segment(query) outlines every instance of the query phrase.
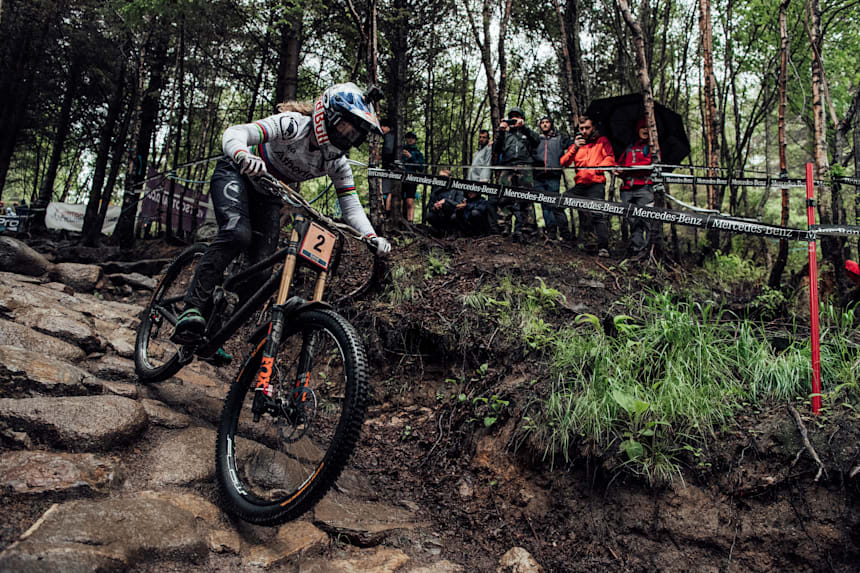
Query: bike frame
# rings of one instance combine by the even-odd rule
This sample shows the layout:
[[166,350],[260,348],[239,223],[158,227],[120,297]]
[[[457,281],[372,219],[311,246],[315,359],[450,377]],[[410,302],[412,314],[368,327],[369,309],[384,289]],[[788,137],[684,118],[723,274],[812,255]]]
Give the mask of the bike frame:
[[[225,281],[223,286],[226,290],[251,275],[267,268],[272,268],[280,258],[284,256],[284,265],[280,275],[274,274],[242,304],[216,332],[211,334],[207,333],[205,342],[183,357],[183,361],[190,361],[194,355],[207,356],[214,354],[262,304],[277,291],[277,296],[274,309],[279,316],[273,315],[273,327],[276,319],[283,325],[283,305],[288,299],[291,285],[296,270],[302,262],[298,255],[299,247],[311,226],[304,215],[295,215],[293,228],[287,246],[277,251],[265,259],[230,277]],[[314,289],[312,302],[321,302],[329,272],[319,269]],[[280,329],[271,328],[269,338],[278,338],[270,341],[276,345],[280,343]],[[336,245],[340,246],[342,242],[336,239]]]

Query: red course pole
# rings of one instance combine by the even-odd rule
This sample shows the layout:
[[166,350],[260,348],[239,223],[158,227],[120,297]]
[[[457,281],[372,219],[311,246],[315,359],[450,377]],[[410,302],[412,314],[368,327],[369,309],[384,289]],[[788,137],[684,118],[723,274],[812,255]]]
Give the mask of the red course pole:
[[[816,240],[810,240],[808,244],[809,260],[809,285],[811,320],[811,349],[812,371],[812,405],[814,414],[819,415],[821,406],[821,382],[820,359],[819,320],[819,303],[817,277],[817,261]],[[813,170],[813,163],[806,163],[807,218],[809,227],[815,225],[815,212]]]

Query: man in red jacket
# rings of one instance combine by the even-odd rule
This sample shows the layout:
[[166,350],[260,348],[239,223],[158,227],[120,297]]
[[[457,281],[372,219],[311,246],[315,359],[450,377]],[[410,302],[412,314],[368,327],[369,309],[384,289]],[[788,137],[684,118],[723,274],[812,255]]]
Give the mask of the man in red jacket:
[[[573,143],[561,159],[561,165],[566,168],[572,164],[577,168],[575,179],[575,186],[569,192],[572,196],[601,200],[605,200],[605,176],[603,170],[581,169],[581,167],[611,167],[616,165],[613,151],[609,140],[598,132],[590,118],[582,115],[579,119],[579,131],[576,135]],[[580,228],[593,228],[597,238],[597,253],[601,258],[610,256],[608,248],[608,222],[605,214],[595,214],[587,212],[580,212]],[[593,245],[587,245],[587,250],[593,251]]]
[[[640,171],[626,171],[617,173],[622,177],[621,195],[622,201],[639,206],[654,207],[654,197],[650,170],[646,169]],[[650,166],[652,162],[651,146],[649,144],[649,133],[646,119],[642,118],[636,124],[637,141],[627,147],[619,161],[619,165],[625,167]],[[643,254],[646,250],[654,232],[653,225],[647,220],[640,218],[632,218],[630,223],[631,233],[631,254],[638,256]],[[649,237],[644,237],[647,231]]]

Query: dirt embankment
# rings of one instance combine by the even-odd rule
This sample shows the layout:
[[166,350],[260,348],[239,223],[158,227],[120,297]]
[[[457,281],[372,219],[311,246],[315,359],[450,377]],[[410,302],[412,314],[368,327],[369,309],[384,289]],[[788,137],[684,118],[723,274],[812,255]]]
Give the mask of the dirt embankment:
[[[559,452],[546,451],[522,433],[529,407],[546,387],[540,381],[549,374],[544,359],[505,333],[497,322],[477,320],[463,301],[483,288],[507,281],[557,288],[565,297],[553,320],[558,327],[572,324],[578,314],[591,313],[600,318],[617,313],[611,304],[646,287],[678,293],[692,288],[690,268],[592,257],[558,246],[514,245],[497,237],[474,241],[421,239],[400,250],[391,264],[390,282],[381,293],[349,310],[354,321],[375,334],[369,340],[377,371],[376,410],[383,423],[364,436],[360,466],[374,476],[380,492],[393,499],[407,491],[444,525],[446,541],[465,553],[476,570],[493,570],[493,555],[512,545],[525,546],[548,571],[854,571],[860,559],[860,419],[853,405],[834,405],[816,419],[805,404],[797,406],[810,441],[805,448],[798,422],[787,404],[766,404],[738,411],[733,423],[721,429],[703,450],[681,454],[681,472],[672,483],[654,487],[625,469],[621,457],[580,442],[570,449],[571,463],[564,462]],[[716,291],[727,307],[746,310],[753,293]],[[505,406],[495,410],[473,398],[494,396]]]

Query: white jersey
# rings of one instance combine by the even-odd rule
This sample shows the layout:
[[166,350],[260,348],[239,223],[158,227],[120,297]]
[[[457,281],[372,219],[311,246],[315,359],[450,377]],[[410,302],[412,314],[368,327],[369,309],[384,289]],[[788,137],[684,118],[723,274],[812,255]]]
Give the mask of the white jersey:
[[257,155],[263,159],[269,173],[286,183],[296,183],[328,175],[333,181],[344,218],[348,223],[364,234],[374,236],[373,228],[366,216],[357,195],[351,168],[345,156],[326,161],[317,147],[312,126],[312,118],[295,112],[284,112],[251,123],[231,126],[223,134],[222,145],[225,155],[238,163],[243,153]]

